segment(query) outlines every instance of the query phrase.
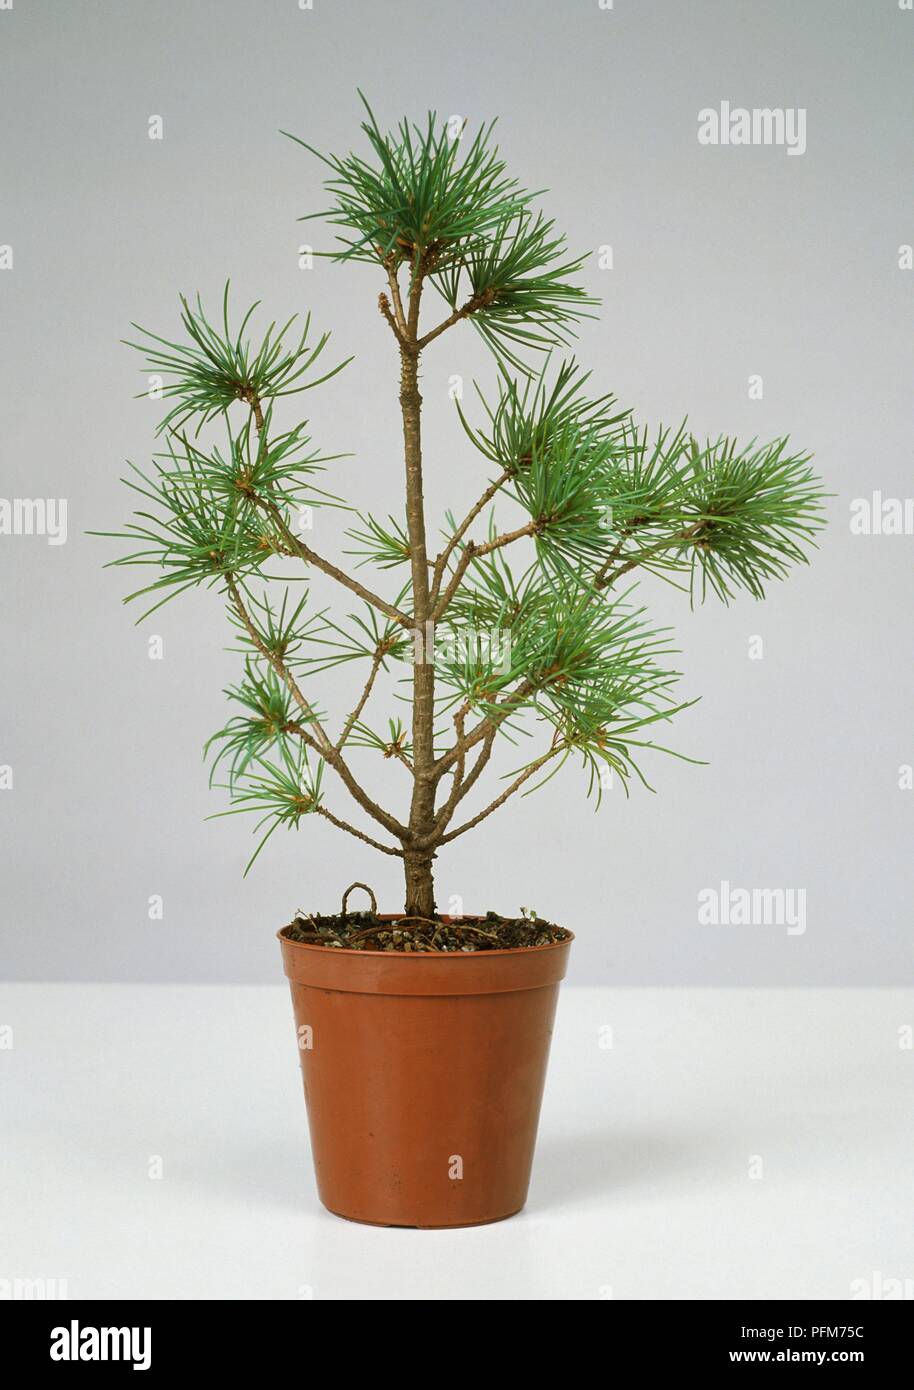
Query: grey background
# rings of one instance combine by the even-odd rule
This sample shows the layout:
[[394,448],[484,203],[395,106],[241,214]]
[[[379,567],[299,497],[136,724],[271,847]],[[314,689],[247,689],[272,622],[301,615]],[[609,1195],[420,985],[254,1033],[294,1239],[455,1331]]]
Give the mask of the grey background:
[[[3,975],[15,979],[276,980],[280,966],[272,933],[298,907],[332,910],[348,881],[366,878],[388,908],[400,904],[399,867],[320,822],[274,840],[249,878],[240,875],[252,845],[246,820],[204,821],[225,802],[208,791],[200,746],[225,716],[221,688],[239,672],[216,595],[186,595],[139,629],[119,601],[132,575],[100,567],[115,552],[83,531],[119,527],[131,506],[117,480],[124,459],[149,460],[158,405],[140,399],[139,361],[118,343],[131,318],[170,333],[180,290],[214,302],[229,275],[240,302],[260,296],[270,318],[309,307],[339,353],[358,360],[328,387],[302,398],[321,446],[354,453],[333,481],[355,501],[383,513],[398,504],[400,474],[395,357],[375,305],[380,283],[369,268],[297,267],[300,243],[328,244],[321,226],[294,220],[325,205],[318,163],[276,133],[286,127],[321,147],[342,152],[359,142],[356,85],[369,93],[382,124],[427,111],[500,120],[500,140],[515,174],[537,187],[574,248],[614,247],[612,272],[589,260],[586,280],[605,299],[601,320],[583,328],[578,351],[599,384],[651,422],[689,417],[696,434],[790,435],[813,452],[834,498],[820,554],[759,606],[748,600],[696,610],[655,582],[640,591],[658,619],[675,623],[685,694],[704,696],[669,735],[677,750],[710,760],[700,769],[657,757],[646,767],[658,794],[614,788],[595,815],[575,768],[448,848],[439,861],[439,903],[459,893],[467,910],[530,905],[577,931],[572,979],[588,983],[909,984],[912,793],[898,789],[899,766],[912,761],[911,537],[850,535],[849,502],[876,489],[901,498],[910,492],[913,276],[898,269],[898,245],[914,240],[911,139],[914,18],[893,0],[620,1],[608,12],[595,3],[332,3],[302,13],[294,1],[16,3],[0,15],[0,243],[14,246],[14,270],[0,273],[1,496],[68,498],[69,542],[52,548],[40,537],[0,537],[3,672],[0,762],[14,768],[14,789],[0,792]],[[493,380],[471,328],[463,326],[430,349],[425,364],[427,491],[432,525],[446,507],[466,510],[487,473],[460,434],[447,393],[450,374]],[[798,159],[777,148],[704,148],[696,142],[697,111],[728,98],[734,105],[806,107],[808,150]],[[807,889],[807,933],[791,938],[778,926],[711,928],[697,924],[696,893],[720,883]],[[371,765],[372,786],[403,803],[397,768]],[[320,517],[321,550],[338,546],[339,523]],[[764,375],[764,401],[748,399],[749,374]],[[147,659],[149,634],[164,638],[164,661]],[[164,141],[147,139],[149,115],[164,117]],[[764,637],[764,661],[748,660],[749,637]],[[147,918],[152,894],[164,898],[163,920]]]

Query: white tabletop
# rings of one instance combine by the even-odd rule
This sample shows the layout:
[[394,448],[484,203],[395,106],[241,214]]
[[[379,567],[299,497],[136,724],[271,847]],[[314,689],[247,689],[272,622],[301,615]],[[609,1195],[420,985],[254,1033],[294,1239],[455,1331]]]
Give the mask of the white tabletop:
[[313,1181],[290,1005],[284,986],[1,986],[0,1047],[3,1128],[0,1193],[0,1286],[66,1291],[67,1297],[341,1299],[849,1298],[896,1293],[900,1279],[914,1297],[914,1050],[914,993],[884,990],[563,990],[530,1197],[525,1213],[501,1224],[452,1232],[387,1230],[346,1223],[319,1206]]

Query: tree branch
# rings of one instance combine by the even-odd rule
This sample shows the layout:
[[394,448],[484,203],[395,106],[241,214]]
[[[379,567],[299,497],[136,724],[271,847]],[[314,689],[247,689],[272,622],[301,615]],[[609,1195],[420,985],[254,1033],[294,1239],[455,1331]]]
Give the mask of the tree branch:
[[332,746],[314,710],[283,661],[264,643],[243,602],[240,591],[233,575],[226,574],[226,583],[232,604],[252,643],[261,655],[273,668],[286,685],[295,700],[315,730],[316,737],[307,737],[304,741],[316,751],[323,754],[324,749]]
[[391,330],[401,347],[405,349],[407,342],[388,301],[386,294],[381,292],[378,297],[378,306],[381,313],[387,322]]
[[528,679],[522,682],[514,691],[509,693],[498,705],[495,711],[488,714],[461,740],[439,758],[435,766],[435,774],[439,779],[458,758],[463,753],[467,752],[484,738],[489,730],[495,732],[500,724],[521,706],[526,697],[537,689],[537,685]]
[[256,504],[270,516],[290,550],[305,562],[309,563],[394,620],[401,626],[410,629],[414,622],[409,616],[368,589],[359,582],[319,555],[290,531],[276,504],[270,500],[257,495],[254,500]]
[[475,763],[469,774],[464,778],[463,774],[466,758],[466,749],[459,753],[457,759],[457,770],[450,794],[435,819],[433,837],[440,836],[452,818],[457,806],[471,790],[489,761],[492,753],[497,727],[493,724],[487,731]]
[[408,335],[407,317],[404,311],[396,265],[393,257],[389,256],[385,263],[385,267],[394,307],[395,322],[405,340]]
[[595,589],[602,590],[608,588],[620,577],[629,572],[648,559],[673,546],[680,546],[695,538],[700,532],[705,523],[700,521],[651,547],[641,550],[613,570],[613,564],[624,555],[622,540],[619,542],[597,571],[592,581]]
[[493,724],[485,734],[476,762],[459,789],[455,804],[459,804],[472,789],[490,759],[493,750],[497,726]]
[[464,547],[457,565],[450,579],[446,590],[435,606],[430,619],[436,623],[445,612],[458,588],[472,560],[486,555],[509,544],[518,539],[536,534],[542,530],[543,524],[541,520],[528,522],[510,533],[504,533],[488,542],[477,544],[471,541]]
[[282,660],[266,646],[249,615],[233,576],[227,574],[226,581],[233,604],[254,646],[280,676],[307,718],[308,728],[295,721],[289,721],[285,731],[293,733],[336,771],[354,799],[370,816],[398,838],[409,838],[409,831],[368,796],[355,779],[338,749],[334,747],[311,706]]
[[512,782],[510,786],[477,815],[452,831],[439,837],[436,842],[436,846],[448,843],[477,825],[501,806],[518,790],[548,761],[563,749],[561,744],[552,747],[532,763]]
[[363,832],[337,817],[322,805],[318,805],[314,808],[317,813],[321,815],[337,827],[347,832],[383,853],[394,856],[403,857],[404,853],[403,849],[383,845]]
[[500,476],[490,484],[449,540],[447,546],[434,563],[432,598],[436,603],[445,570],[451,555],[469,528],[488,503],[510,476],[509,470],[504,470]]
[[[447,800],[435,818],[435,831],[441,826],[446,825],[451,816],[459,798],[460,788],[463,782],[465,769],[465,754],[461,754],[458,758],[455,766],[452,786]],[[466,715],[469,711],[469,705],[465,702],[454,714],[453,720],[455,727],[456,741],[459,745],[464,736]]]
[[[290,550],[305,562],[312,565],[406,628],[410,628],[412,624],[410,617],[375,594],[336,566],[319,555],[291,532],[274,501],[253,493],[253,502],[270,516]],[[259,435],[265,426],[261,400],[253,391],[244,396],[251,409]]]
[[417,347],[420,352],[439,336],[458,322],[492,303],[496,297],[497,292],[494,288],[490,288],[481,293],[471,296],[462,307],[454,311],[434,329],[418,340]]
[[305,728],[295,721],[289,721],[285,726],[284,731],[295,735],[316,751],[339,776],[355,801],[361,806],[364,811],[402,842],[406,842],[412,839],[410,830],[374,801],[357,782],[347,764],[336,747],[332,744],[316,746]]
[[383,660],[384,652],[379,648],[375,653],[372,659],[369,675],[356,705],[346,720],[343,730],[335,746],[338,752],[342,749],[346,742],[352,729],[362,712],[369,698],[377,674]]

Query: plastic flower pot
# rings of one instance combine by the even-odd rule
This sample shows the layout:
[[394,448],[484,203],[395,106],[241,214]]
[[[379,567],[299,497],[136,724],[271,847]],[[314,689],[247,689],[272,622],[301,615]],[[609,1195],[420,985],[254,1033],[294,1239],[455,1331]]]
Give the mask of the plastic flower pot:
[[296,942],[279,933],[285,972],[290,982],[319,1195],[329,1211],[352,1220],[381,1225],[429,1228],[476,1225],[500,1220],[520,1211],[527,1195],[559,984],[565,973],[572,936],[546,946],[477,952],[411,953],[340,949]]

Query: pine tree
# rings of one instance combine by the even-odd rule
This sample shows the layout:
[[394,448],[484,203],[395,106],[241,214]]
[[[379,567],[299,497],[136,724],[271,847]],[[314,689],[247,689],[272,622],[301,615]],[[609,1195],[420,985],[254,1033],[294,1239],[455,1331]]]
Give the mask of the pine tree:
[[[647,430],[608,395],[588,396],[589,374],[565,354],[576,326],[597,304],[575,280],[586,259],[568,255],[563,237],[506,169],[488,124],[472,139],[435,118],[383,134],[366,104],[367,153],[327,157],[328,222],[337,229],[333,261],[370,263],[381,279],[378,305],[398,355],[405,472],[402,512],[386,519],[362,514],[349,533],[359,572],[378,571],[372,587],[315,549],[294,528],[300,508],[340,504],[315,481],[333,460],[312,447],[305,423],[281,425],[282,401],[333,378],[347,363],[323,369],[328,337],[294,318],[254,339],[252,308],[231,328],[228,285],[217,320],[182,298],[182,340],[174,342],[137,328],[147,370],[160,375],[167,407],[151,467],[124,479],[142,501],[121,536],[133,547],[112,564],[152,566],[157,577],[127,597],[151,599],[143,617],[188,588],[208,586],[222,597],[245,661],[238,683],[226,692],[237,712],[208,742],[214,779],[223,776],[234,812],[258,812],[255,859],[274,830],[315,814],[404,865],[406,913],[435,917],[433,862],[441,848],[486,820],[517,793],[543,785],[569,758],[581,762],[589,792],[598,798],[608,769],[628,788],[659,723],[682,711],[668,634],[651,623],[632,593],[639,572],[663,576],[701,602],[710,592],[726,603],[739,589],[761,599],[765,584],[801,560],[823,522],[820,480],[786,439],[741,445],[727,436],[701,444],[686,428]],[[488,484],[463,520],[447,515],[439,550],[430,538],[423,496],[421,362],[440,337],[464,322],[476,330],[493,356],[494,389],[480,394],[476,419],[456,406],[466,438],[488,466]],[[499,741],[521,728],[538,736],[535,753],[473,814],[466,809]],[[410,794],[397,812],[382,807],[355,766],[354,749],[401,763]],[[313,691],[322,670],[347,662],[362,666],[361,692],[346,717],[331,722]],[[411,720],[370,718],[376,686],[399,670],[408,672]],[[316,569],[358,604],[342,617],[311,609],[306,579]],[[340,794],[354,803],[371,832],[340,815]],[[495,519],[495,503],[524,519],[501,530]],[[266,570],[295,567],[279,593]],[[429,302],[436,293],[445,307],[429,321]]]

